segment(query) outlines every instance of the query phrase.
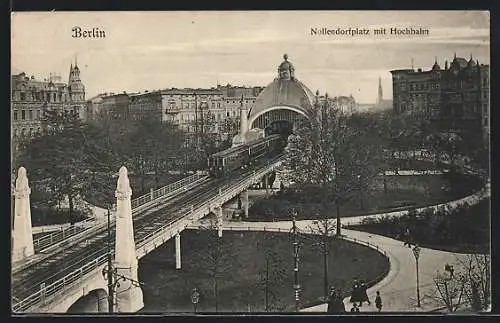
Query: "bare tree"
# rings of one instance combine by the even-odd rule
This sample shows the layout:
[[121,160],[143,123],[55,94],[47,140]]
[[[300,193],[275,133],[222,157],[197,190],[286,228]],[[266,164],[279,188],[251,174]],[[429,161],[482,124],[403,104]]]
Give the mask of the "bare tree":
[[265,261],[264,268],[259,273],[259,285],[264,292],[264,307],[266,312],[270,311],[283,309],[279,295],[279,291],[283,289],[286,277],[286,266],[284,261],[279,254],[274,248],[278,236],[275,234],[265,234],[263,238],[257,242],[257,248],[263,252]]
[[490,260],[490,256],[486,254],[470,254],[472,255],[459,256],[457,260],[457,265],[462,272],[466,280],[466,295],[474,311],[483,311],[488,309],[491,303],[491,281]]
[[233,246],[223,239],[225,237],[218,237],[217,223],[214,218],[210,218],[208,222],[199,228],[207,233],[207,247],[202,249],[198,254],[200,258],[199,265],[199,269],[203,272],[207,274],[211,281],[213,294],[215,311],[218,312],[219,308],[219,286],[220,282],[229,279],[231,270],[236,267],[235,263],[236,253]]
[[436,288],[435,294],[430,297],[433,298],[440,303],[444,304],[449,312],[455,312],[459,308],[462,303],[465,293],[466,282],[464,276],[458,274],[452,275],[449,273],[443,273],[438,271],[433,278],[434,284]]
[[483,311],[488,309],[490,305],[491,294],[490,271],[490,259],[489,255],[483,254],[471,254],[457,257],[457,262],[453,265],[446,264],[444,267],[445,272],[437,272],[433,279],[436,289],[431,297],[445,306],[448,311],[454,312],[461,308],[465,308],[469,306],[475,311]]

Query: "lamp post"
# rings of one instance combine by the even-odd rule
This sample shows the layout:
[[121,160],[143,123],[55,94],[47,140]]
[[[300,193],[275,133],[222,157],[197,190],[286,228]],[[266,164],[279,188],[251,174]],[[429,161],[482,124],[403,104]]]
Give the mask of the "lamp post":
[[416,261],[416,275],[417,301],[417,307],[421,307],[420,299],[419,282],[419,259],[421,248],[417,245],[415,245],[412,250]]
[[194,313],[196,313],[197,309],[197,305],[199,301],[200,294],[197,289],[198,288],[194,288],[192,292],[191,299],[192,305],[193,303]]
[[292,235],[294,251],[294,279],[295,301],[295,309],[298,313],[299,310],[300,302],[300,294],[299,271],[299,244],[297,238],[296,216],[297,214],[295,210],[293,210],[292,225]]
[[110,209],[108,206],[107,213],[107,267],[103,269],[103,277],[107,278],[108,284],[108,312],[113,314],[114,300],[114,278],[115,274],[112,263],[111,246],[111,242],[110,213]]

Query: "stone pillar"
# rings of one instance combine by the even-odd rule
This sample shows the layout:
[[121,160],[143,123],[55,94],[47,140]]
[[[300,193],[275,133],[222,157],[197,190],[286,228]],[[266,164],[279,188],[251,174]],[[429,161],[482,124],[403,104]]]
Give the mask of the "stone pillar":
[[30,202],[29,196],[31,192],[28,181],[25,167],[20,167],[18,171],[18,175],[16,180],[16,184],[14,193],[15,197],[15,204],[12,235],[12,262],[18,261],[30,256],[34,255],[34,250],[31,219]]
[[243,192],[243,196],[244,212],[245,218],[248,218],[249,202],[248,193],[248,189],[247,189]]
[[240,133],[242,137],[242,141],[245,137],[246,132],[247,134],[248,128],[248,111],[246,107],[243,103],[243,96],[240,103]]
[[180,232],[176,234],[175,239],[175,243],[176,261],[176,269],[181,269],[181,239]]
[[130,185],[126,168],[122,166],[119,172],[119,176],[115,195],[117,199],[116,224],[115,257],[115,265],[118,275],[125,276],[125,280],[117,276],[120,282],[115,291],[116,307],[116,312],[135,312],[144,307],[142,289],[133,281],[138,282],[138,275],[137,273],[138,263],[134,238],[132,215],[131,200],[132,191]]
[[222,237],[222,233],[223,217],[222,211],[223,213],[222,205],[218,207],[217,212],[217,220],[218,236],[221,237]]
[[266,196],[270,195],[269,194],[269,179],[267,174],[265,175],[264,176],[264,184],[266,191]]

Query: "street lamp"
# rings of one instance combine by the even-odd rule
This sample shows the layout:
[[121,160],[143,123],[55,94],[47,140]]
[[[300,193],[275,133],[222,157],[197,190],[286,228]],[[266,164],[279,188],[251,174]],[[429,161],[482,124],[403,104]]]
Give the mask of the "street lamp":
[[200,294],[197,289],[198,288],[194,288],[192,292],[191,299],[192,305],[193,303],[194,313],[196,313],[197,307],[197,305],[199,301]]
[[419,282],[419,262],[418,262],[420,254],[421,248],[417,245],[415,245],[412,249],[416,262],[416,275],[417,293],[417,307],[421,307],[420,299]]
[[112,265],[111,244],[110,212],[110,208],[108,205],[107,212],[107,267],[103,269],[103,276],[108,282],[108,312],[113,314],[114,300],[114,288],[115,282],[113,282],[116,273],[116,269],[114,269]]
[[299,243],[297,239],[297,233],[296,220],[297,212],[293,209],[292,222],[292,233],[294,252],[294,285],[293,285],[295,293],[295,309],[298,313],[300,304],[300,294],[299,271]]

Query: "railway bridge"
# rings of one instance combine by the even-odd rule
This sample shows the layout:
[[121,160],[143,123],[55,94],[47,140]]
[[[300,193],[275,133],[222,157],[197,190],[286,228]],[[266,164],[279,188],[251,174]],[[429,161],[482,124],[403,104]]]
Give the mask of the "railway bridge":
[[[116,210],[109,216],[110,220],[89,230],[75,233],[72,237],[67,238],[64,243],[34,254],[33,242],[29,240],[26,233],[31,234],[30,227],[29,188],[25,170],[21,168],[16,182],[14,227],[13,234],[13,257],[19,257],[14,263],[12,277],[12,311],[16,313],[108,312],[108,283],[107,274],[109,255],[114,259],[112,265],[115,286],[113,308],[115,312],[135,312],[143,307],[142,291],[137,278],[138,260],[170,239],[175,237],[176,253],[176,268],[181,270],[181,232],[188,226],[209,214],[216,214],[218,233],[222,236],[222,225],[223,205],[242,193],[245,212],[248,216],[248,188],[261,180],[281,165],[284,159],[284,154],[263,161],[245,169],[235,171],[231,177],[215,178],[199,175],[182,187],[177,187],[178,194],[166,200],[165,195],[154,198],[154,192],[142,199],[147,201],[141,204],[136,200],[131,199],[131,193],[126,167],[120,169],[116,192]],[[113,246],[107,244],[114,240]]]

